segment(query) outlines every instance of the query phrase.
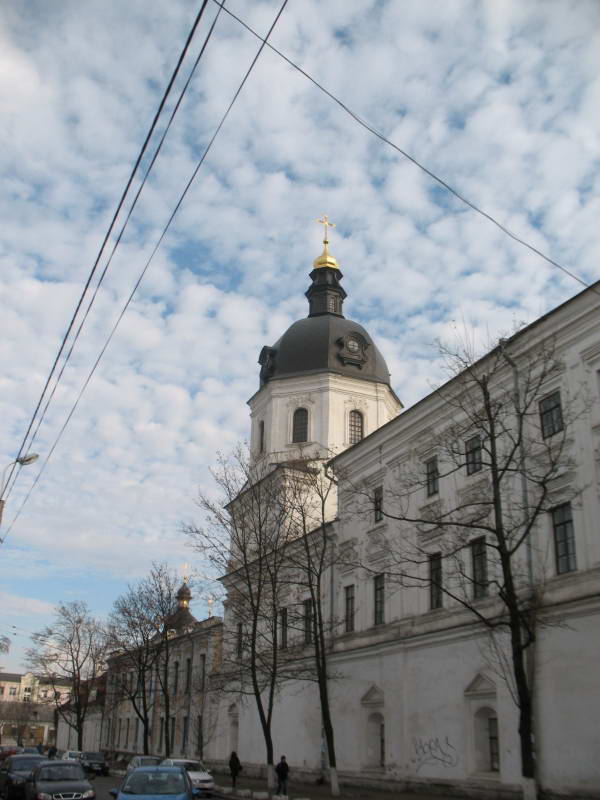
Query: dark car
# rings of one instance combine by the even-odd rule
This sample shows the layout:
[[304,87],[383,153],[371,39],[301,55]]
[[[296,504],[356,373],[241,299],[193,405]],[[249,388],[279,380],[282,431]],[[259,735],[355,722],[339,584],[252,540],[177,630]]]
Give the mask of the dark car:
[[201,790],[194,788],[185,769],[178,767],[152,766],[154,767],[140,767],[130,772],[126,777],[120,789],[110,789],[111,796],[120,800],[131,800],[132,795],[149,800],[168,800],[192,800],[201,796]]
[[94,800],[96,793],[87,779],[80,763],[72,761],[43,760],[33,771],[31,775],[27,780],[25,786],[25,800],[69,800],[69,798],[78,798],[78,800]]
[[109,774],[109,766],[103,754],[99,752],[95,752],[83,751],[80,756],[79,759],[86,773],[100,774],[106,776]]
[[7,758],[0,766],[0,794],[7,800],[15,800],[23,797],[26,780],[33,769],[45,760],[45,756],[25,754],[26,755],[13,755]]

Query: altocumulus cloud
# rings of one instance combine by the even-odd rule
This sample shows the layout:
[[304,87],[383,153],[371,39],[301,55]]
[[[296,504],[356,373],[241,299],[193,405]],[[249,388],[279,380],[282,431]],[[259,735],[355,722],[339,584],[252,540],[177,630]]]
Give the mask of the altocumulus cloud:
[[[452,335],[455,324],[467,324],[482,341],[532,319],[578,291],[579,285],[509,240],[359,126],[273,53],[265,51],[204,165],[49,466],[2,550],[5,622],[18,613],[23,629],[39,627],[56,601],[81,596],[102,614],[126,582],[144,574],[151,560],[166,558],[175,566],[192,558],[179,533],[179,521],[193,517],[196,487],[210,487],[209,469],[217,450],[226,450],[247,434],[246,400],[257,388],[256,358],[262,344],[272,344],[291,321],[306,314],[307,271],[320,246],[314,218],[325,210],[338,225],[331,245],[344,270],[348,314],[367,325],[387,357],[396,391],[407,405],[422,397],[442,375],[432,341]],[[362,0],[290,2],[273,35],[273,43],[380,130],[514,230],[591,282],[598,277],[600,78],[599,6],[594,2],[368,2]],[[132,163],[197,9],[190,0],[74,3],[29,2],[27,16],[16,6],[5,8],[0,44],[0,101],[2,105],[0,297],[3,325],[0,341],[0,450],[6,463],[15,452]],[[257,48],[257,41],[223,13],[91,314],[34,448],[46,453],[167,218]],[[280,3],[228,1],[228,7],[264,34]],[[9,523],[36,471],[33,466],[21,475],[6,512]],[[19,647],[4,662],[18,668]]]

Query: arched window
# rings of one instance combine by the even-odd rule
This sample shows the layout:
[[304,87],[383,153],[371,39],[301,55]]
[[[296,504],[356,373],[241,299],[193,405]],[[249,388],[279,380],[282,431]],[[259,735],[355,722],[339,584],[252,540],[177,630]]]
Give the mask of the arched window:
[[350,444],[355,444],[363,439],[364,433],[363,416],[361,412],[357,410],[351,410],[349,416],[349,440]]
[[259,423],[259,453],[263,453],[265,448],[265,424],[262,419]]
[[494,709],[487,707],[479,709],[476,713],[474,718],[475,758],[475,764],[477,772],[495,772],[499,771],[499,750],[498,723],[496,713]]
[[369,766],[374,767],[385,767],[385,727],[384,718],[381,713],[375,712],[368,717],[367,724],[367,758]]
[[293,417],[293,432],[292,439],[293,443],[300,443],[308,441],[308,412],[306,408],[299,408],[295,410]]

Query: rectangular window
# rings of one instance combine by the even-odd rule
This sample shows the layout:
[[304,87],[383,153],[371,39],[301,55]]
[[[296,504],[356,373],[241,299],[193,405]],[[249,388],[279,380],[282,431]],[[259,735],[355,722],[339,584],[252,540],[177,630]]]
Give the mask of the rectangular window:
[[174,664],[173,685],[173,693],[176,694],[178,690],[179,674],[179,662],[175,660]]
[[117,747],[120,747],[121,740],[122,722],[122,718],[119,718],[118,723],[117,743]]
[[259,423],[259,453],[263,453],[265,446],[265,424],[262,419]]
[[202,759],[203,755],[203,717],[201,713],[197,719],[197,727],[196,748],[196,752]]
[[12,696],[16,696],[17,694],[17,688],[13,686],[9,687],[9,695]]
[[192,675],[192,662],[191,658],[186,658],[186,667],[185,690],[187,694],[191,691]]
[[467,476],[482,470],[482,447],[480,435],[476,435],[465,442]]
[[181,748],[184,754],[187,750],[189,730],[189,717],[184,715],[183,719],[182,742]]
[[313,602],[310,598],[303,601],[303,610],[304,632],[304,644],[310,644],[313,639]]
[[2,696],[4,695],[4,691],[5,687],[4,686],[0,686],[0,696]]
[[164,717],[160,717],[159,734],[159,752],[163,750],[164,735],[165,727],[165,721]]
[[429,571],[430,593],[430,609],[437,609],[443,607],[442,570],[442,557],[440,553],[436,553],[429,555]]
[[354,631],[355,603],[355,589],[354,585],[349,585],[344,588],[345,596],[345,632],[350,632]]
[[130,724],[130,720],[131,719],[127,718],[126,723],[125,738],[124,745],[125,749],[128,749],[129,744]]
[[374,577],[374,625],[380,625],[385,623],[385,608],[384,604],[385,596],[385,576],[382,574]]
[[174,749],[175,740],[175,724],[176,720],[175,717],[171,717],[170,732],[170,745],[172,752],[175,748]]
[[374,489],[373,500],[374,518],[374,522],[379,522],[383,520],[383,487],[379,486]]
[[498,722],[496,717],[488,717],[488,738],[490,762],[490,771],[496,772],[499,771],[499,750],[498,727]]
[[426,480],[427,496],[429,497],[438,494],[439,490],[439,481],[438,460],[436,456],[425,462],[426,474]]
[[288,647],[288,613],[287,608],[282,608],[279,612],[279,621],[280,629],[279,634],[280,648],[284,650]]
[[481,537],[471,542],[472,569],[473,587],[473,597],[476,599],[486,597],[488,593],[487,558],[487,553],[485,537]]
[[240,659],[242,658],[243,650],[243,623],[238,621],[237,628],[237,635],[236,648],[237,658]]
[[557,573],[561,574],[577,570],[574,531],[571,504],[565,503],[552,510],[552,519],[554,535]]
[[139,736],[139,729],[140,721],[139,717],[136,716],[135,723],[135,730],[134,737],[133,749],[136,750],[138,749],[137,744],[138,746]]
[[555,391],[540,401],[539,405],[540,421],[543,438],[547,438],[558,432],[562,431],[564,427],[561,404],[560,391]]
[[200,659],[201,665],[200,663],[201,686],[201,691],[205,691],[206,669],[206,654],[201,654]]

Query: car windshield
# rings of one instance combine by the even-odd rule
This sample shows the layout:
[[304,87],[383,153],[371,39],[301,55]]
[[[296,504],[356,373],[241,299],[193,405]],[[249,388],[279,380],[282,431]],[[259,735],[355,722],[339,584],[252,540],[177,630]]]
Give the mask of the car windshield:
[[186,787],[184,777],[181,772],[169,771],[158,771],[154,772],[134,772],[126,781],[121,792],[136,795],[174,795],[186,793]]
[[10,769],[18,771],[26,771],[32,770],[41,760],[45,760],[41,757],[21,757],[17,758],[13,758],[10,763]]
[[101,754],[103,753],[95,752],[85,752],[82,757],[87,760],[99,761],[103,761],[105,757]]
[[194,772],[205,771],[204,767],[201,763],[197,761],[177,760],[173,760],[173,766],[179,766],[185,768],[189,772]]
[[160,764],[161,760],[159,757],[144,756],[139,758],[139,764],[142,765],[151,766]]
[[86,780],[82,768],[79,764],[64,763],[62,764],[56,764],[45,766],[39,770],[38,780],[55,782],[53,781]]

